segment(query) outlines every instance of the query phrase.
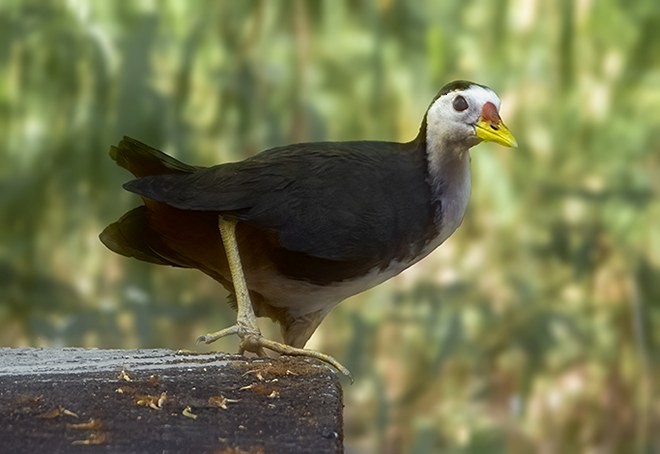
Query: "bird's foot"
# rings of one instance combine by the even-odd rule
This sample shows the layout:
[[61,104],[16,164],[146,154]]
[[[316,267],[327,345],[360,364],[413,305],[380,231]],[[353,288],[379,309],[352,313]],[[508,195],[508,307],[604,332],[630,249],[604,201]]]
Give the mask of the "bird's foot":
[[222,330],[197,337],[196,344],[204,343],[209,344],[221,338],[234,334],[238,335],[241,340],[239,346],[239,354],[243,355],[246,351],[254,353],[261,357],[267,356],[262,348],[259,344],[257,339],[261,338],[261,332],[257,327],[245,326],[240,323],[238,323]]
[[349,370],[331,356],[317,351],[294,347],[278,342],[263,337],[258,329],[246,327],[236,323],[235,325],[219,331],[201,336],[197,338],[197,344],[202,343],[209,344],[223,337],[234,334],[238,335],[241,340],[239,346],[239,355],[248,352],[256,353],[260,357],[266,356],[264,349],[267,349],[283,355],[311,357],[322,361],[332,366],[346,376],[353,382],[353,377]]

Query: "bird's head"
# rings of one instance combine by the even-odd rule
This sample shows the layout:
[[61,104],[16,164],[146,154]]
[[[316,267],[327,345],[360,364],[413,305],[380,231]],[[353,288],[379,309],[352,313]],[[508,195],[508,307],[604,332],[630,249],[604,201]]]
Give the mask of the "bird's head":
[[517,147],[517,142],[502,120],[499,115],[500,99],[490,88],[469,81],[454,81],[443,87],[431,104],[427,112],[426,121],[426,140],[432,143],[449,143],[469,148],[483,141],[492,141],[508,147]]

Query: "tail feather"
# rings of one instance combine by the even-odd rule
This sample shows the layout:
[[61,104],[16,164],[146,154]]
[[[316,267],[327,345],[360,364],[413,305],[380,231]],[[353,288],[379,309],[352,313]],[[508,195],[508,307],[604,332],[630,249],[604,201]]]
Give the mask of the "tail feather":
[[138,259],[150,263],[182,267],[187,267],[182,261],[176,260],[176,255],[159,240],[157,235],[151,229],[148,222],[148,211],[146,206],[139,206],[123,215],[119,220],[105,228],[99,237],[102,243],[111,250],[121,255]]
[[126,169],[138,177],[177,173],[191,173],[199,168],[186,164],[158,150],[130,137],[124,137],[117,146],[112,146],[110,152],[111,158],[120,166]]
[[[121,255],[156,264],[183,267],[189,267],[185,259],[175,252],[164,243],[150,225],[150,218],[153,214],[147,206],[142,205],[124,214],[120,219],[106,227],[99,236],[102,243],[111,250]],[[195,172],[198,168],[179,161],[158,150],[129,137],[124,137],[117,146],[111,147],[110,156],[118,165],[126,169],[138,178],[152,176],[171,174],[185,174]]]

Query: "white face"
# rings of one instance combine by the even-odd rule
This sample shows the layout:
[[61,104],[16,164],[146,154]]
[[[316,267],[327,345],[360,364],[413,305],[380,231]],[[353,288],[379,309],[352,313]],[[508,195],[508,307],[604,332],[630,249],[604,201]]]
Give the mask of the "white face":
[[488,102],[492,103],[499,112],[501,102],[497,95],[488,88],[477,85],[471,85],[466,89],[451,91],[437,98],[429,108],[427,114],[427,141],[438,143],[438,141],[465,144],[468,148],[482,141],[476,134],[476,125],[481,116],[483,106]]

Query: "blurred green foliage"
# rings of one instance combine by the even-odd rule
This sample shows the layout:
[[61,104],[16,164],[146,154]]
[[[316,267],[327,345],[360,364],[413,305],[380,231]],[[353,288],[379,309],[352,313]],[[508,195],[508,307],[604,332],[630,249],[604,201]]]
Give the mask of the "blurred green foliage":
[[[0,185],[0,344],[6,346],[74,345],[106,347],[190,347],[197,334],[227,326],[233,320],[221,287],[200,273],[152,266],[113,255],[96,240],[101,229],[139,201],[119,188],[130,177],[106,157],[109,146],[128,134],[198,166],[239,159],[269,147],[297,141],[367,139],[408,140],[415,135],[427,104],[443,84],[455,78],[469,78],[492,87],[503,97],[503,116],[521,144],[517,151],[484,144],[473,150],[473,198],[463,226],[446,244],[420,264],[393,280],[342,304],[327,318],[308,346],[333,354],[355,372],[357,384],[346,387],[346,445],[349,452],[648,452],[660,450],[660,399],[658,395],[660,330],[660,4],[657,0],[541,1],[536,0],[222,1],[4,1],[0,5]],[[235,350],[237,341],[230,338],[216,348]]]

